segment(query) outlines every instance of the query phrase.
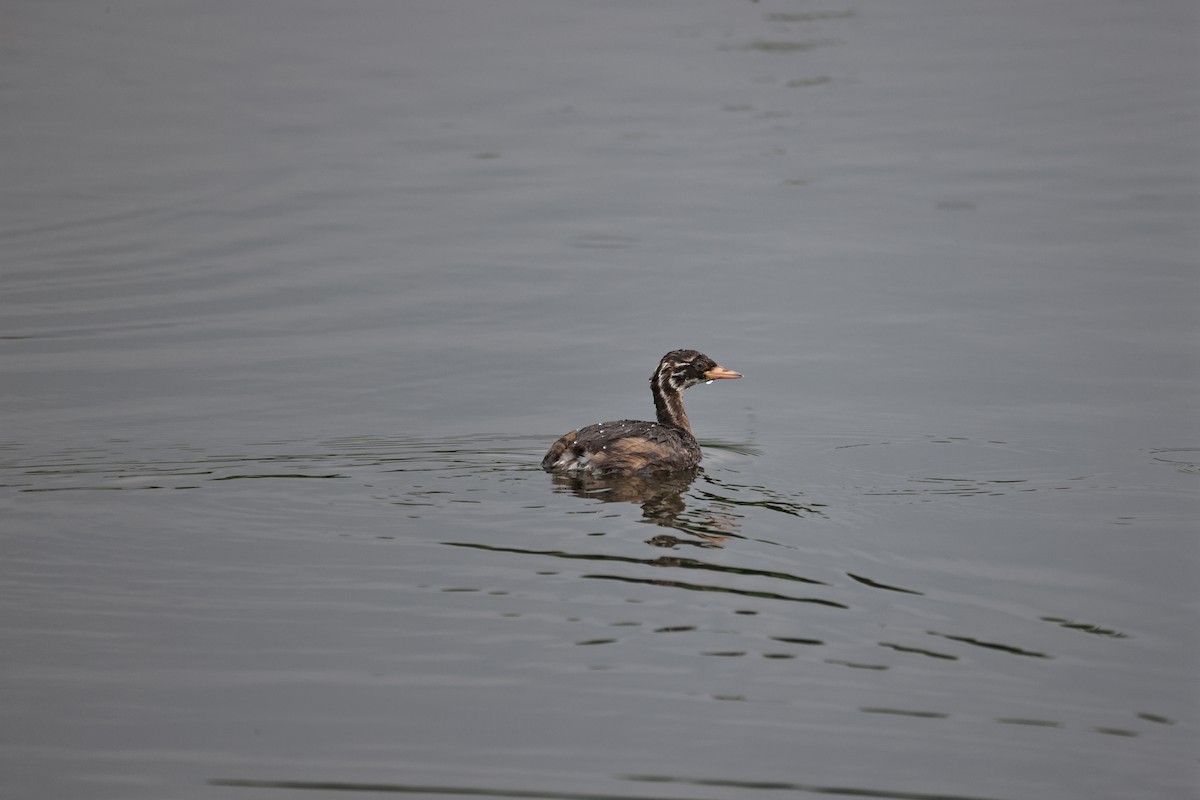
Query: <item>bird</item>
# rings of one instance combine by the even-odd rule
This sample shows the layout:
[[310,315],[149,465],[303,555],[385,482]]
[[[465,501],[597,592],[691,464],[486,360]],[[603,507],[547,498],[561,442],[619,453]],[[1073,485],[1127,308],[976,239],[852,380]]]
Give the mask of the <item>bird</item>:
[[683,405],[682,392],[689,387],[722,379],[739,379],[743,374],[722,367],[709,357],[695,350],[678,349],[664,355],[650,378],[650,386],[656,410],[657,421],[623,420],[593,424],[568,432],[552,445],[542,460],[542,468],[552,472],[580,475],[644,475],[657,472],[671,472],[695,468],[701,460],[701,452]]

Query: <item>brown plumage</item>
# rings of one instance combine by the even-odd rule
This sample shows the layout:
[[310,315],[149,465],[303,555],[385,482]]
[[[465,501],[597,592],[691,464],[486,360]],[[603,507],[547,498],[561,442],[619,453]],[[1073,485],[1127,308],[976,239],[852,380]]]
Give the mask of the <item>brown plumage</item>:
[[651,389],[656,409],[657,421],[621,420],[590,425],[568,433],[555,442],[543,459],[542,468],[552,471],[585,474],[646,474],[651,472],[684,470],[697,466],[702,456],[683,406],[682,391],[699,383],[740,378],[741,374],[724,368],[708,357],[694,350],[676,350],[664,355],[650,379]]

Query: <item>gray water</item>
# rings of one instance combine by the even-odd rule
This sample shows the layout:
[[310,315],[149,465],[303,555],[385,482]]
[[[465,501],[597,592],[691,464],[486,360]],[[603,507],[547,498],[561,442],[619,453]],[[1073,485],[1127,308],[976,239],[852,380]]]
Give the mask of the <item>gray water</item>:
[[[367,2],[113,3],[9,2],[0,14],[0,693],[0,790],[9,798],[334,798],[371,796],[573,798],[1155,798],[1196,796],[1200,783],[1199,488],[1200,113],[1197,6],[1185,0],[1022,2]],[[579,424],[652,414],[646,378],[664,351],[697,347],[746,378],[690,390],[687,407],[706,454],[699,476],[584,484],[544,474],[537,465],[552,439]]]

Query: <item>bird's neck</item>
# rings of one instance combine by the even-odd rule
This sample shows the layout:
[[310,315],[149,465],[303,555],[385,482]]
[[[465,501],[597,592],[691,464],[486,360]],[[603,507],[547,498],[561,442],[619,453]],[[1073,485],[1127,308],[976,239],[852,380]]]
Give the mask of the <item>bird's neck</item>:
[[656,374],[650,383],[656,410],[657,421],[661,424],[678,428],[692,434],[689,420],[684,409],[682,393],[667,384],[667,375]]

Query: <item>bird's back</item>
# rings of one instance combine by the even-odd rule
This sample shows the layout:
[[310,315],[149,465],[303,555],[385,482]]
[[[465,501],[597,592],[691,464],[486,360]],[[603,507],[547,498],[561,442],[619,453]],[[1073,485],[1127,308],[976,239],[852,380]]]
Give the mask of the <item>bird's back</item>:
[[679,428],[655,422],[635,420],[620,420],[590,425],[566,434],[554,443],[543,459],[542,468],[558,471],[603,474],[613,473],[634,474],[689,469],[698,465],[701,455],[699,445],[691,434]]

